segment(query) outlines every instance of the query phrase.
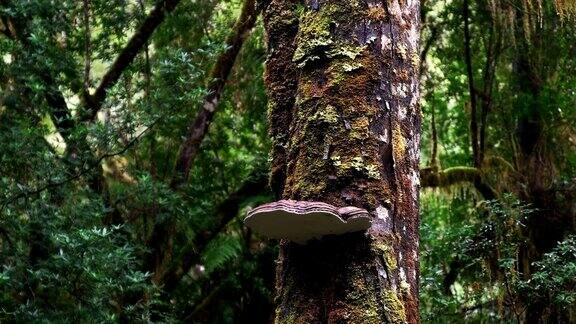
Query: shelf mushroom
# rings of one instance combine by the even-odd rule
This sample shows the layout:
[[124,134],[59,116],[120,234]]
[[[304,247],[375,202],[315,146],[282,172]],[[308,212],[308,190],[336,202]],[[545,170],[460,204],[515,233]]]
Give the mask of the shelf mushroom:
[[286,239],[304,245],[308,240],[328,235],[337,235],[345,233],[367,230],[371,225],[371,217],[367,210],[351,206],[338,208],[332,205],[320,202],[313,202],[289,200],[282,200],[265,204],[250,210],[244,221],[247,226],[258,233],[272,239]]

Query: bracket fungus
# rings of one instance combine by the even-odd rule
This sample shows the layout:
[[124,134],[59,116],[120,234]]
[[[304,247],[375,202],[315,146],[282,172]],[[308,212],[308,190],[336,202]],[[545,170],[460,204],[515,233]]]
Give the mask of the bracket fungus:
[[278,239],[286,239],[304,245],[308,240],[326,235],[337,235],[345,233],[367,230],[371,225],[371,216],[367,210],[351,206],[338,208],[332,205],[320,202],[313,202],[289,200],[282,200],[265,204],[250,210],[244,221],[247,226],[256,232],[269,238]]

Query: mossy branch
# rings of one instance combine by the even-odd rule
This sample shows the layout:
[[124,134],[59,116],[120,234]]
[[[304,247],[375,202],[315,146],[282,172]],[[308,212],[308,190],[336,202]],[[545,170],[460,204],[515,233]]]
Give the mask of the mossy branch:
[[474,185],[474,186],[483,197],[488,200],[495,199],[497,196],[496,192],[486,183],[484,181],[481,170],[477,168],[464,166],[453,167],[441,170],[433,166],[420,169],[420,180],[422,188],[429,188],[450,187],[448,186],[464,183],[469,183]]
[[438,170],[432,167],[422,168],[420,171],[421,186],[425,188],[430,187],[432,188],[437,187],[446,187],[461,183],[473,183],[476,181],[481,179],[481,174],[479,169],[473,167],[459,166],[445,169],[446,170]]

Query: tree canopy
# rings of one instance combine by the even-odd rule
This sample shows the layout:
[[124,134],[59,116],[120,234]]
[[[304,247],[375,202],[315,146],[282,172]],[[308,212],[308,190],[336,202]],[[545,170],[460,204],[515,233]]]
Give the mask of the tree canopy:
[[[268,323],[274,314],[274,280],[278,242],[254,234],[241,222],[250,208],[278,199],[271,154],[279,135],[269,128],[270,93],[266,94],[264,76],[279,71],[265,71],[267,47],[262,12],[269,1],[213,0],[0,0],[0,322],[133,322]],[[423,322],[473,321],[478,322],[576,322],[576,47],[575,2],[568,0],[454,1],[422,0],[420,59],[422,134],[420,176],[420,315]],[[304,14],[309,2],[296,5],[295,16]],[[273,100],[282,100],[281,88]]]

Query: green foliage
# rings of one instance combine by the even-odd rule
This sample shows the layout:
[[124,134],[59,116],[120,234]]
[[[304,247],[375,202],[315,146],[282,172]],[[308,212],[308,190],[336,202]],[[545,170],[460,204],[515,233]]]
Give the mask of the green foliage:
[[[62,190],[58,193],[45,194],[46,201],[40,200],[19,204],[5,214],[13,219],[2,217],[2,224],[7,230],[6,236],[1,245],[0,255],[3,262],[0,299],[1,310],[0,319],[6,320],[15,319],[23,321],[54,321],[65,318],[87,321],[110,321],[118,319],[118,310],[123,310],[125,318],[139,318],[148,313],[153,299],[143,303],[137,299],[129,300],[118,297],[131,295],[154,294],[154,288],[148,284],[150,274],[141,272],[137,248],[129,239],[122,226],[102,226],[106,210],[97,199],[90,199],[87,193],[78,192],[71,197]],[[67,201],[66,205],[49,204],[60,199]]]
[[445,197],[428,192],[422,199],[422,212],[424,225],[421,229],[422,240],[424,244],[421,264],[423,291],[421,298],[423,305],[421,312],[423,319],[434,319],[441,322],[457,318],[464,318],[471,321],[492,321],[513,316],[508,310],[501,308],[504,302],[510,302],[510,298],[515,298],[514,283],[519,279],[515,259],[518,252],[521,236],[517,229],[517,225],[521,225],[534,210],[521,204],[510,195],[502,201],[479,202],[476,206],[470,204],[470,196],[465,192],[461,192],[448,202]]
[[[0,4],[1,30],[6,32],[0,37],[0,245],[0,321],[66,321],[97,322],[170,320],[204,301],[203,284],[214,276],[222,278],[226,290],[250,292],[245,301],[256,296],[267,303],[270,278],[264,283],[258,262],[245,260],[247,239],[242,231],[229,229],[199,251],[193,243],[200,233],[212,230],[218,221],[214,217],[219,204],[251,177],[264,171],[269,144],[266,134],[266,102],[262,81],[264,49],[262,27],[258,26],[244,45],[218,107],[219,111],[192,169],[189,184],[179,193],[170,188],[174,161],[183,135],[201,107],[210,71],[220,53],[226,49],[225,41],[243,4],[239,1],[183,1],[159,27],[146,49],[142,49],[114,86],[108,90],[99,122],[80,122],[78,113],[86,108],[82,96],[84,83],[93,92],[134,31],[140,26],[156,1],[112,1],[90,0],[86,22],[84,1],[62,1],[8,1]],[[155,226],[175,224],[173,255],[179,259],[190,253],[200,253],[199,265],[205,270],[196,281],[183,280],[176,304],[152,281],[153,275],[145,261],[150,254],[150,237]],[[48,100],[51,94],[61,94],[66,101],[74,124],[66,138],[57,125],[68,120],[55,118],[55,105]],[[233,314],[246,305],[222,305],[222,314]],[[101,161],[103,163],[105,187],[98,185]],[[272,262],[272,254],[267,251],[264,262]],[[90,75],[85,74],[85,64],[90,65]]]
[[[0,1],[0,322],[160,322],[265,323],[271,315],[277,244],[257,238],[240,223],[246,209],[272,199],[265,188],[245,194],[236,191],[267,172],[270,146],[266,122],[266,100],[262,78],[266,53],[264,30],[259,22],[244,43],[218,104],[217,111],[184,187],[176,191],[171,185],[175,162],[184,135],[201,108],[213,68],[240,11],[242,1],[181,1],[107,92],[98,120],[82,120],[82,113],[88,108],[83,92],[93,93],[132,35],[140,27],[157,1],[62,0]],[[429,46],[422,78],[423,140],[423,166],[431,163],[432,134],[431,121],[434,112],[440,167],[481,167],[482,180],[494,190],[497,199],[486,201],[472,184],[422,191],[421,260],[421,314],[424,322],[491,322],[526,321],[533,308],[543,321],[571,322],[576,302],[576,245],[574,211],[576,164],[576,96],[575,25],[559,20],[552,2],[544,2],[537,18],[520,9],[530,1],[471,2],[471,61],[479,110],[477,120],[482,120],[481,106],[487,104],[484,162],[475,166],[470,145],[470,90],[464,54],[462,1],[426,1],[424,7],[423,47]],[[163,281],[155,281],[151,256],[156,242],[151,236],[158,227],[171,228],[165,238],[173,247],[163,270],[183,271],[175,287],[168,289]],[[536,137],[532,153],[523,152],[523,132]],[[540,227],[550,229],[545,246],[541,246]],[[60,94],[65,103],[64,117],[55,102]],[[298,14],[306,11],[303,6],[296,6]],[[223,214],[231,221],[220,224]]]
[[228,262],[238,257],[242,249],[242,243],[241,238],[230,235],[221,235],[210,243],[206,250],[203,254],[202,259],[206,274],[209,274],[215,270],[223,267]]
[[535,262],[534,266],[536,270],[530,279],[518,282],[518,289],[529,298],[535,301],[542,301],[554,304],[561,308],[568,310],[576,303],[576,237],[572,235],[566,238],[562,241],[550,252],[544,255],[542,260]]

